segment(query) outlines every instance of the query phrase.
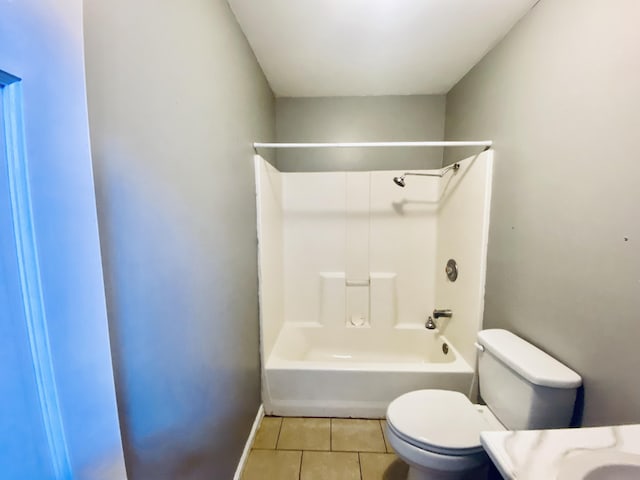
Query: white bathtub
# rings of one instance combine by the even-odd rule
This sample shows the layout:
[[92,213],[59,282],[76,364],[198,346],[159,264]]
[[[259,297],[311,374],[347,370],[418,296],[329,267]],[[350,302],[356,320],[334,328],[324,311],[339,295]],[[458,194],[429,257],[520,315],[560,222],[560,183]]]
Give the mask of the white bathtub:
[[[285,324],[266,363],[263,381],[263,398],[266,414],[294,416],[382,418],[390,401],[408,391],[425,388],[447,389],[468,393],[474,371],[447,341],[434,330],[389,328],[391,329],[351,328],[330,329],[318,326],[300,326]],[[443,343],[448,345],[448,354],[443,353]]]

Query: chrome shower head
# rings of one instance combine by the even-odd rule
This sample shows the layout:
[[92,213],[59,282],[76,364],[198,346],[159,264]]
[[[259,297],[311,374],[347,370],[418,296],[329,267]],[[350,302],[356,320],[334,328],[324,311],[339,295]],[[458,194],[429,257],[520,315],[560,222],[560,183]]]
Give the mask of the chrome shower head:
[[394,183],[401,187],[405,187],[405,179],[403,174],[402,176],[396,177],[393,178]]
[[405,187],[405,178],[407,175],[411,175],[429,177],[437,177],[442,178],[447,172],[452,171],[455,173],[459,170],[461,164],[455,163],[444,168],[440,170],[440,173],[431,173],[405,172],[402,176],[398,176],[393,178],[394,183],[401,187]]

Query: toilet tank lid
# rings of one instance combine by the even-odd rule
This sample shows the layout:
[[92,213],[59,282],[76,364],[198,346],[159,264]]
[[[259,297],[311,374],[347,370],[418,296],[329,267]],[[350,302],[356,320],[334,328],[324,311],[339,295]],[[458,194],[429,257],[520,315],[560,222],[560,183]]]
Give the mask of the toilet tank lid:
[[559,388],[576,388],[582,384],[581,376],[543,351],[507,330],[499,329],[489,329],[478,332],[478,341],[489,352],[516,372],[535,385]]

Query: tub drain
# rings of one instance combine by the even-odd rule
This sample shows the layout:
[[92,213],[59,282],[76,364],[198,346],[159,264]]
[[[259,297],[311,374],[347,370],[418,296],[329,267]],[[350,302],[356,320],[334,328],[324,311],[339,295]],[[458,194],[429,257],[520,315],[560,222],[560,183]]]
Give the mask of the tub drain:
[[448,344],[444,343],[442,345],[442,350],[445,355],[448,354],[449,350]]

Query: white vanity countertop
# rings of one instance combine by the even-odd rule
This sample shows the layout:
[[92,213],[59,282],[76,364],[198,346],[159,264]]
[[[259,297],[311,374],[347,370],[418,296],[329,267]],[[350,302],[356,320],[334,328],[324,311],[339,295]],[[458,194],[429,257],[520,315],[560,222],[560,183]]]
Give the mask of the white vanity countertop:
[[624,425],[601,427],[545,430],[481,432],[481,442],[496,466],[505,479],[532,480],[557,480],[560,465],[570,457],[594,451],[614,451],[640,455],[640,425]]

